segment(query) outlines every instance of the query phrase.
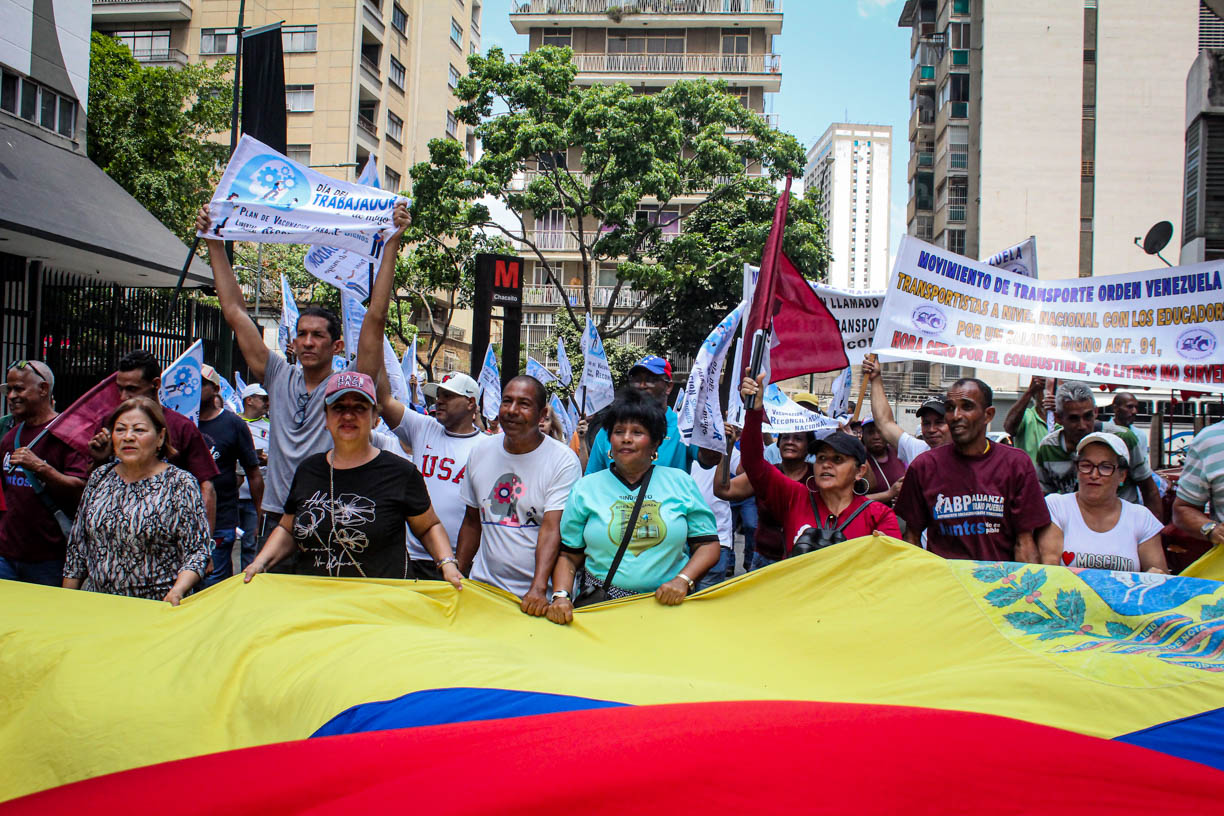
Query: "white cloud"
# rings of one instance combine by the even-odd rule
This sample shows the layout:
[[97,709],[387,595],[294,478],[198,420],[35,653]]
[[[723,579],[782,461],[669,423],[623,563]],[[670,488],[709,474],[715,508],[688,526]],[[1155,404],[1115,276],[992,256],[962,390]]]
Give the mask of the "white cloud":
[[885,11],[897,1],[895,0],[857,0],[857,6],[858,12],[861,17],[868,17]]

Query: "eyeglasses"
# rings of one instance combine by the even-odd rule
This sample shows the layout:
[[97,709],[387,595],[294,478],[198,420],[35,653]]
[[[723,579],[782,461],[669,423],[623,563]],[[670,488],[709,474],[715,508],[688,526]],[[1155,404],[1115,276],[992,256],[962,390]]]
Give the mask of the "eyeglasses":
[[7,370],[17,369],[22,371],[27,370],[44,382],[49,382],[46,378],[30,360],[20,360],[11,364]]
[[298,405],[294,417],[294,421],[295,425],[299,426],[305,421],[308,407],[311,396],[311,392],[304,392],[297,395],[297,401]]
[[1089,475],[1095,470],[1100,476],[1105,477],[1113,475],[1118,469],[1118,465],[1106,462],[1096,463],[1084,460],[1077,461],[1076,468],[1079,474],[1084,475]]

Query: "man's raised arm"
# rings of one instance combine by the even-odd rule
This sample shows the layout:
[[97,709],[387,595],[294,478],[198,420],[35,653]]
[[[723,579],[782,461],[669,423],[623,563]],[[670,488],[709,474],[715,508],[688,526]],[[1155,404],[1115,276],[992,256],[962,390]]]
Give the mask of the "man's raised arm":
[[[243,356],[256,380],[263,382],[269,351],[263,340],[262,334],[247,312],[245,300],[221,240],[205,239],[216,292],[224,317],[233,331]],[[205,233],[211,228],[211,218],[207,204],[198,212],[196,224],[198,232]]]
[[409,222],[407,206],[401,203],[396,205],[393,214],[394,231],[385,244],[380,265],[371,290],[367,311],[360,331],[356,359],[356,369],[376,379],[383,370],[383,341],[390,302],[394,285],[395,267],[403,232]]
[[870,381],[870,396],[871,414],[877,428],[889,445],[896,447],[904,431],[896,422],[892,409],[885,392],[879,362],[873,357],[868,357],[863,361],[861,370],[862,376]]

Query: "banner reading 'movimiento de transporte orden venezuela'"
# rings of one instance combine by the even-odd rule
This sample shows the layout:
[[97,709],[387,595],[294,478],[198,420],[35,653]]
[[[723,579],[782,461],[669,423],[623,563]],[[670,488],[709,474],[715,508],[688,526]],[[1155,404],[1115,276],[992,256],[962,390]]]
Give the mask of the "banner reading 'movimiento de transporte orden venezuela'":
[[962,257],[906,236],[901,245],[875,337],[875,351],[889,355],[1028,374],[1113,383],[1224,392],[1224,289],[1221,279],[1224,263],[1209,263],[1085,279],[1036,280]]

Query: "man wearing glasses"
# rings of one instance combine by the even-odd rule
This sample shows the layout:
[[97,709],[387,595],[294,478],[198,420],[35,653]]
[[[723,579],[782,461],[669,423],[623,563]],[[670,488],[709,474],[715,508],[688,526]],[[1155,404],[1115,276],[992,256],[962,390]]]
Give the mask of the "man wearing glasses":
[[[333,371],[333,358],[344,350],[340,319],[331,311],[317,306],[307,306],[300,310],[295,336],[289,341],[297,362],[291,364],[278,354],[272,354],[264,343],[262,333],[249,316],[243,295],[220,240],[206,239],[218,300],[253,376],[267,391],[269,402],[269,432],[268,459],[262,508],[265,518],[280,519],[293,476],[302,460],[333,447],[324,418],[324,391]],[[212,225],[206,205],[199,212],[196,226],[199,233],[207,233]]]
[[1097,408],[1091,388],[1083,382],[1065,381],[1055,391],[1055,416],[1062,428],[1045,436],[1037,448],[1036,467],[1043,495],[1076,493],[1079,483],[1074,461],[1074,453],[1082,439],[1094,432],[1112,433],[1121,439],[1129,451],[1127,475],[1118,488],[1118,495],[1125,501],[1144,505],[1158,518],[1162,518],[1163,512],[1159,495],[1147,457],[1133,431],[1114,423],[1097,421]]
[[0,579],[16,580],[53,586],[61,586],[67,537],[64,528],[74,514],[89,471],[89,459],[45,430],[57,415],[52,403],[54,375],[43,362],[22,360],[10,365],[6,377],[6,397],[15,425],[0,441],[0,456],[3,462],[3,490],[7,511],[0,516]]

